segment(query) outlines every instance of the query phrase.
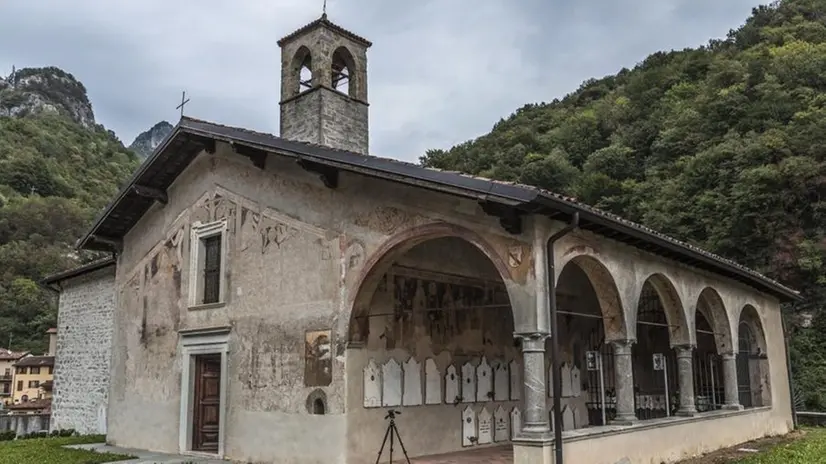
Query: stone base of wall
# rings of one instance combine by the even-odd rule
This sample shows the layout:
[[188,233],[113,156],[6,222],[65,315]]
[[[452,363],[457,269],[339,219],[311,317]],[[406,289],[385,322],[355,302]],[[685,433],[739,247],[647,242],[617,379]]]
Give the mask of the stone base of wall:
[[14,415],[0,415],[0,431],[5,431],[14,430],[18,437],[31,433],[40,432],[48,432],[50,425],[50,414],[16,414]]

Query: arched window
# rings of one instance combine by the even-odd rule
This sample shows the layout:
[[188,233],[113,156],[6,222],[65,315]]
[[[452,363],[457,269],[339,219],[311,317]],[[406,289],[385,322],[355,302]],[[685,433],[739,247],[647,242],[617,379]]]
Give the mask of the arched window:
[[332,73],[331,71],[332,80],[331,84],[334,89],[342,93],[352,96],[354,95],[355,87],[352,78],[355,66],[355,63],[352,55],[346,47],[340,47],[333,52],[332,63]]

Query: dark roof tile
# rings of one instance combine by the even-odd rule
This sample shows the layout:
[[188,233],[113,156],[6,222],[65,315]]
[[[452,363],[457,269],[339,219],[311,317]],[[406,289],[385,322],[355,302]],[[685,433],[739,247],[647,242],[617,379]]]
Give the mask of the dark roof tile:
[[373,44],[368,40],[332,22],[328,19],[326,13],[319,18],[313,21],[291,33],[281,38],[277,43],[280,46],[294,38],[316,27],[322,26],[326,27],[367,47],[369,47]]

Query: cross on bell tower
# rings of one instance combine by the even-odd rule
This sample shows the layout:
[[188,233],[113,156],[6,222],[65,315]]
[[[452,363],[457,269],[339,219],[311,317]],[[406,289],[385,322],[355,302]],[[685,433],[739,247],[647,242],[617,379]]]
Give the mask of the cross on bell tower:
[[320,18],[306,25],[278,41],[282,58],[280,117],[280,134],[283,138],[313,143],[364,154],[368,152],[369,139],[368,128],[367,70],[367,50],[372,44],[367,40],[329,21],[327,17],[325,4],[324,12]]

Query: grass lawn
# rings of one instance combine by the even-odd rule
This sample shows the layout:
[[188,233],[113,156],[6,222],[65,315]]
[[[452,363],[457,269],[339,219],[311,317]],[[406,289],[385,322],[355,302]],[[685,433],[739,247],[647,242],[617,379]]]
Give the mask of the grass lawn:
[[81,437],[63,437],[30,439],[0,442],[0,464],[94,464],[122,460],[131,459],[131,456],[99,453],[93,451],[79,450],[63,448],[64,445],[95,443],[100,443],[104,441],[104,436],[85,436]]
[[787,443],[779,444],[765,452],[734,461],[737,464],[811,464],[826,463],[826,428],[803,428],[803,437]]

